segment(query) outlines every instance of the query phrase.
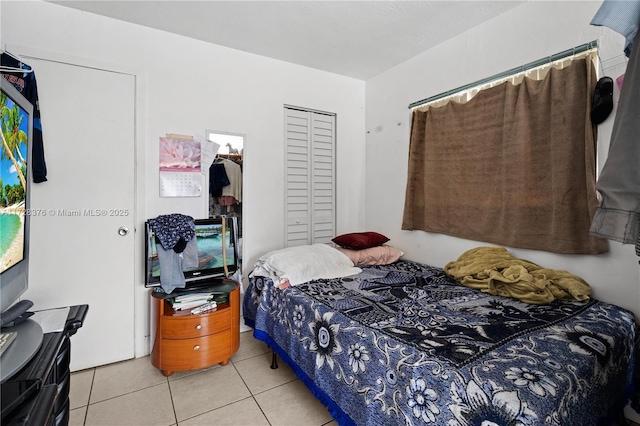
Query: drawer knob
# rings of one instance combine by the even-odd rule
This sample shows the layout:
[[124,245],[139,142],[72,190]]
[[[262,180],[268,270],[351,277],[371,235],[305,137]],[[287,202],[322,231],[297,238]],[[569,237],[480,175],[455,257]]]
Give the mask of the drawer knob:
[[194,329],[199,330],[203,327],[199,324],[194,327],[196,328]]
[[200,346],[199,345],[195,345],[193,349],[196,351],[200,349]]

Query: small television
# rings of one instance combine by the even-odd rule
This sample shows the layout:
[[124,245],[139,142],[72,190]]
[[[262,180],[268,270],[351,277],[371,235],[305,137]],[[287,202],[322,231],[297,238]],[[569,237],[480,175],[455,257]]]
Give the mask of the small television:
[[[183,271],[185,279],[186,289],[201,287],[218,282],[227,275],[232,275],[238,268],[238,235],[237,218],[233,217],[225,218],[223,227],[223,217],[200,219],[194,219],[195,229],[195,234],[198,256],[198,266]],[[160,264],[157,253],[159,244],[151,227],[147,221],[145,225],[145,287],[157,287],[160,292]],[[223,255],[226,251],[226,272],[225,269],[225,261]]]
[[0,152],[0,252],[1,256],[0,273],[0,312],[4,312],[15,303],[28,288],[30,212],[31,156],[33,125],[33,106],[6,80],[0,77],[0,123],[2,134],[2,142]]

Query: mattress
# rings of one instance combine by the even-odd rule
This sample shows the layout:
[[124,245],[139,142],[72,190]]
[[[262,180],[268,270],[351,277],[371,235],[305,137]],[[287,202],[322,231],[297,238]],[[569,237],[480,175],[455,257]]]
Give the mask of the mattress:
[[516,299],[490,295],[461,285],[447,276],[442,269],[411,261],[401,260],[390,265],[363,267],[360,274],[340,278],[316,280],[281,290],[267,277],[251,277],[243,302],[243,313],[246,324],[254,329],[254,337],[265,342],[286,362],[341,425],[412,425],[427,424],[457,426],[486,424],[509,425],[592,425],[613,423],[626,403],[632,389],[635,356],[634,341],[636,332],[633,314],[625,309],[593,299],[584,302],[557,300],[545,305],[526,304]]

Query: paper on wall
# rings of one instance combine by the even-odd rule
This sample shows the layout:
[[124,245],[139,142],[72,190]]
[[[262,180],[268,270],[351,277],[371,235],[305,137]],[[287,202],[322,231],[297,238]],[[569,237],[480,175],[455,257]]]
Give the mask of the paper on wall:
[[160,197],[190,197],[201,196],[203,189],[203,177],[201,173],[202,145],[200,141],[192,139],[193,137],[182,135],[172,135],[173,137],[160,137],[159,144],[159,175]]

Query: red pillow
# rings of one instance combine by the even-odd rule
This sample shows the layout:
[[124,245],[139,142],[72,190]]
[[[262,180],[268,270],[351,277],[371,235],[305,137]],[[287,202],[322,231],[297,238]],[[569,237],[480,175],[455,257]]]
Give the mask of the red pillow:
[[334,243],[341,247],[354,250],[364,249],[379,246],[389,241],[389,238],[381,234],[374,232],[362,232],[360,233],[349,233],[340,235],[332,239]]

